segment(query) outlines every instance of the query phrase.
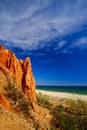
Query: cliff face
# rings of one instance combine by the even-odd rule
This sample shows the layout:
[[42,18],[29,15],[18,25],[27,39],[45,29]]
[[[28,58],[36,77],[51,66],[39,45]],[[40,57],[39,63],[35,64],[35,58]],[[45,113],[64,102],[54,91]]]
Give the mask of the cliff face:
[[12,111],[10,105],[9,101],[7,100],[1,91],[0,92],[0,104],[10,111]]
[[36,86],[34,78],[32,74],[32,70],[30,60],[31,59],[27,58],[24,60],[25,61],[17,59],[15,55],[10,51],[5,49],[0,45],[0,63],[2,66],[7,68],[14,76],[16,80],[17,86],[18,84],[19,89],[21,89],[27,97],[29,101],[30,101],[32,106],[34,110],[35,112],[36,110],[36,95],[35,88]]

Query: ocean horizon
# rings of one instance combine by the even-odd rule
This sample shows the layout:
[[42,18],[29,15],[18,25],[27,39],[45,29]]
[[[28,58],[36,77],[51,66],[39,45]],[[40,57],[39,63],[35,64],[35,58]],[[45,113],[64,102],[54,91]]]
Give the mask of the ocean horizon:
[[42,85],[37,85],[36,88],[38,90],[42,90],[54,92],[58,92],[69,93],[74,94],[87,95],[87,86],[48,86],[44,85],[46,86]]

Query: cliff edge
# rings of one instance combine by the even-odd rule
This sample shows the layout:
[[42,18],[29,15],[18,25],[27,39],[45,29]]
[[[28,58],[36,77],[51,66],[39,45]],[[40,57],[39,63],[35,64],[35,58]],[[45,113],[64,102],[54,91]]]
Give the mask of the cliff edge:
[[[0,45],[0,66],[3,66],[0,68],[6,68],[7,71],[12,74],[18,87],[18,90],[19,88],[22,92],[23,90],[23,92],[31,104],[31,105],[35,112],[36,110],[37,112],[36,105],[36,90],[35,92],[36,86],[35,81],[33,76],[32,71],[30,59],[29,57],[24,60],[21,60],[17,59],[17,58],[14,53],[13,53],[9,50],[7,50]],[[4,74],[2,75],[6,77],[4,78],[6,78],[9,83],[10,81],[10,77],[9,79],[7,72],[6,74],[5,69],[0,69],[0,72]],[[0,78],[0,82],[2,82],[1,80]]]

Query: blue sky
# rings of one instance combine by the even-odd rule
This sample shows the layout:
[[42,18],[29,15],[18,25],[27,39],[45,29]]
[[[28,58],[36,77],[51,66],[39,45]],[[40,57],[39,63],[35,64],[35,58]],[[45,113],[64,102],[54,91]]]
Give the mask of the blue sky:
[[87,85],[87,0],[32,0],[0,0],[0,42],[4,47],[13,51],[17,57],[23,59],[28,56],[31,58],[31,61],[33,69],[33,73],[36,80],[37,85]]

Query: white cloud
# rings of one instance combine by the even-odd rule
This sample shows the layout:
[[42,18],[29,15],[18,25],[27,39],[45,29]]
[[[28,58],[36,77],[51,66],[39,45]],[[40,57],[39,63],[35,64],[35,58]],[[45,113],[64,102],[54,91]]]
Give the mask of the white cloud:
[[[2,40],[6,40],[9,44],[9,46],[13,46],[21,48],[26,50],[33,50],[45,47],[45,46],[49,46],[47,45],[47,41],[49,43],[53,38],[57,37],[59,38],[66,35],[76,31],[80,28],[82,24],[86,23],[87,19],[86,15],[87,9],[87,1],[85,0],[72,0],[74,1],[66,0],[66,2],[63,0],[60,1],[60,2],[56,0],[48,0],[44,1],[40,0],[19,0],[19,4],[16,0],[14,2],[10,0],[7,1],[5,0],[5,2],[1,2],[0,0],[0,39]],[[63,41],[58,44],[59,48],[60,48],[66,44]],[[80,40],[79,44],[81,42]],[[85,43],[85,42],[86,41],[82,42]]]
[[87,45],[87,37],[84,37],[80,38],[77,42],[78,47],[79,46],[83,46]]
[[83,37],[78,40],[76,42],[74,45],[74,46],[82,48],[86,48],[87,46],[87,37]]
[[66,49],[65,49],[61,52],[66,53],[69,51]]
[[58,43],[58,47],[59,49],[63,47],[66,43],[66,41],[61,41]]
[[59,41],[55,47],[53,49],[54,51],[58,50],[57,51],[61,49],[61,48],[65,46],[66,42],[65,40],[60,40],[62,41]]
[[78,39],[72,44],[70,44],[72,45],[68,47],[71,48],[78,47],[82,49],[87,48],[87,37],[82,37]]

